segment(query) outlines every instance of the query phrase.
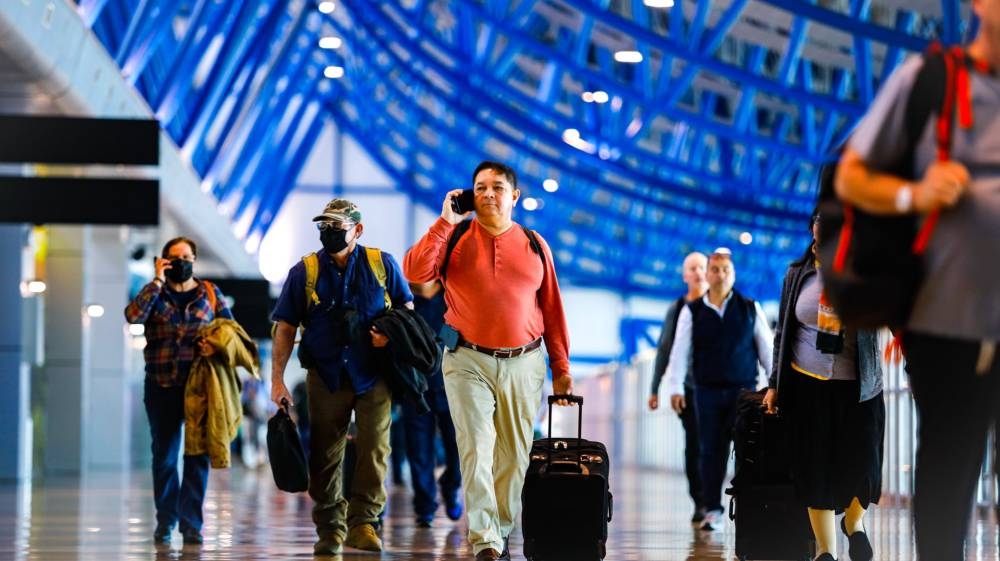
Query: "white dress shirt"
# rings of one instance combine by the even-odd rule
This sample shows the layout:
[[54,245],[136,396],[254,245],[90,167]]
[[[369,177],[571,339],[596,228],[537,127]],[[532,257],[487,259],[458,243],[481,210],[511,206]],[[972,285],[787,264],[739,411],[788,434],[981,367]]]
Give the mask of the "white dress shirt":
[[[689,307],[685,304],[679,315],[666,376],[666,388],[669,395],[684,395],[684,381],[688,373],[689,363],[692,347],[693,317]],[[754,322],[754,331],[753,335],[758,361],[763,368],[758,368],[758,388],[767,385],[767,373],[771,372],[773,356],[773,336],[767,319],[759,303],[754,301],[757,316]],[[708,292],[702,298],[703,303],[722,317],[735,291],[731,291],[719,308],[710,302]]]

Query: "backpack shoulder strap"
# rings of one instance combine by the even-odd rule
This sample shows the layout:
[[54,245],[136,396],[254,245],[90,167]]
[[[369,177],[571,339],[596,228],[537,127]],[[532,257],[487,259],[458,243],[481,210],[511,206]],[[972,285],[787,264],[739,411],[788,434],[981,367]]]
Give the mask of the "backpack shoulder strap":
[[217,296],[215,290],[215,284],[207,280],[201,280],[202,283],[206,291],[207,298],[210,304],[213,315],[216,313],[218,305]]
[[302,257],[302,261],[305,268],[305,286],[304,288],[306,299],[307,312],[315,305],[319,304],[319,299],[316,291],[316,287],[319,274],[319,261],[318,256],[314,253],[310,253]]
[[545,255],[540,243],[535,232],[522,224],[521,227],[528,238],[532,249],[541,260],[543,267],[543,271],[546,264]]
[[383,290],[385,305],[386,310],[391,309],[392,305],[391,298],[386,290],[387,282],[387,275],[382,256],[381,250],[377,248],[365,247],[367,260],[371,269]]
[[923,56],[923,62],[907,99],[904,125],[911,153],[921,136],[932,113],[940,113],[941,109],[944,104],[949,80],[948,71],[945,59],[947,55],[939,43],[933,43]]
[[446,278],[446,274],[451,255],[459,240],[470,228],[472,220],[466,220],[456,225],[456,226],[448,240],[444,260],[439,270],[439,275],[442,280]]

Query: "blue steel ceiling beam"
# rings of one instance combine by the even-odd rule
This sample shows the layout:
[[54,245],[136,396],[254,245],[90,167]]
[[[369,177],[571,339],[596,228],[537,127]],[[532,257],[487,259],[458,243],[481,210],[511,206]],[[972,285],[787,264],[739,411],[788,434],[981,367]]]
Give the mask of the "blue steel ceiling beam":
[[186,150],[190,154],[192,139],[196,142],[203,137],[211,121],[228,94],[238,71],[246,64],[248,55],[258,40],[268,41],[289,0],[257,0],[247,3],[248,7],[238,24],[242,32],[227,36],[207,78],[202,87],[197,90],[194,106],[194,118],[185,128],[180,139]]
[[[853,18],[849,15],[836,12],[817,5],[799,0],[756,0],[781,9],[793,15],[800,17],[805,17],[816,23],[837,29],[856,37],[861,37],[884,44],[897,45],[911,51],[921,51],[927,46],[927,39],[888,28],[862,20]],[[954,0],[941,0],[945,2]]]
[[[192,78],[202,59],[208,53],[215,38],[232,32],[235,23],[240,14],[242,3],[232,2],[222,2],[217,4],[213,2],[213,6],[218,6],[217,10],[212,10],[205,22],[200,25],[189,27],[177,63],[168,74],[168,86],[163,89],[160,98],[154,102],[156,115],[163,127],[169,127],[188,101],[189,94],[194,86]],[[192,40],[186,50],[184,45],[188,40]],[[175,139],[181,137],[178,133]]]
[[[559,60],[566,66],[572,68],[577,79],[583,78],[596,83],[605,83],[604,90],[612,94],[633,98],[654,113],[675,121],[684,120],[690,124],[742,143],[755,143],[770,150],[796,153],[807,160],[814,156],[797,147],[764,136],[752,137],[734,132],[727,124],[713,120],[706,120],[692,113],[662,104],[660,100],[648,99],[645,92],[638,91],[629,84],[614,80],[608,81],[606,76],[591,68],[578,66],[564,54],[555,49],[540,43],[519,29],[514,29],[500,23],[509,41],[517,44],[522,53],[531,53],[540,58],[548,60]],[[763,90],[778,92],[778,88],[768,79],[761,77],[747,77],[746,82]],[[470,10],[482,19],[483,11],[468,0],[461,0],[458,4],[463,9]],[[713,70],[722,63],[715,64],[714,59],[703,60],[704,56],[698,55],[696,61]],[[851,109],[849,104],[839,101],[834,104],[838,107],[847,105],[848,113],[860,115],[861,111],[860,107]],[[780,94],[794,98],[803,92],[782,90]],[[633,25],[623,25],[629,30],[637,30],[645,35],[653,35]],[[608,17],[617,17],[608,13]],[[822,99],[816,103],[825,103]]]
[[[689,192],[685,196],[696,196],[712,201],[712,205],[717,205],[723,207],[731,205],[736,201],[742,199],[750,202],[746,204],[752,204],[754,198],[745,196],[743,197],[707,197],[702,193],[694,193],[690,192],[690,187],[684,187],[683,189]],[[774,210],[761,208],[756,210],[759,216],[763,216],[772,215],[783,219],[795,217],[798,217],[798,213],[792,214],[788,214],[784,211],[780,211],[776,215]],[[385,26],[387,22],[382,22],[371,25],[371,30],[376,38],[388,33]],[[647,179],[640,177],[635,179],[644,185],[657,185],[664,188],[663,178],[651,178]],[[458,79],[458,77],[450,74],[447,69],[437,65],[437,61],[429,59],[425,63],[435,65],[435,70],[441,73],[443,76]],[[635,197],[646,199],[650,202],[656,202],[662,205],[662,201],[657,201],[634,192],[623,193]],[[481,96],[488,96],[489,92],[478,92],[468,97],[478,100],[485,99]],[[461,106],[464,102],[465,96],[448,101],[456,106]],[[411,78],[420,82],[426,78],[419,73],[414,73]],[[505,111],[503,107],[493,107],[492,112],[497,115],[501,114]],[[345,28],[340,28],[338,22],[332,22],[341,34],[346,34],[348,30]],[[528,122],[524,122],[517,125],[521,130],[528,130],[530,126]],[[512,114],[507,117],[512,122],[516,122],[520,119],[517,114]],[[616,169],[614,173],[631,173],[628,169]],[[483,122],[482,125],[488,128],[492,126],[490,122]],[[537,133],[540,137],[547,135],[543,130]],[[393,34],[393,35],[396,41],[406,41]],[[677,173],[684,173],[683,168],[677,168]],[[363,38],[358,42],[363,43],[367,42],[367,38]],[[507,139],[511,142],[516,142],[516,139]],[[504,131],[496,131],[503,136]],[[591,164],[595,163],[584,160],[585,163]],[[414,52],[409,47],[407,52]],[[369,60],[374,57],[365,57]],[[393,57],[395,53],[390,52]],[[401,64],[399,65],[405,67],[405,65]],[[663,168],[666,166],[659,166]]]
[[[132,42],[131,50],[120,49],[118,62],[126,79],[133,84],[142,73],[153,54],[165,38],[172,33],[172,24],[180,6],[179,2],[167,2],[166,6],[159,4],[151,11],[147,25],[142,26],[141,37],[137,40]],[[133,17],[133,22],[142,19],[142,15],[138,14]]]
[[[287,62],[283,57],[288,51],[286,45],[298,42],[302,38],[289,33],[279,33],[282,20],[286,18],[285,10],[275,9],[273,13],[273,20],[266,23],[245,55],[230,83],[221,94],[215,109],[206,109],[203,113],[212,112],[206,116],[203,133],[190,136],[184,150],[190,154],[193,165],[205,177],[217,154],[248,101],[259,94],[259,78],[265,79],[270,71],[281,69]],[[301,52],[299,56],[307,56]]]
[[[704,41],[702,37],[704,24],[704,19],[708,16],[709,2],[699,2],[697,13],[689,41],[695,44],[702,43],[698,50],[713,55],[717,50],[728,33],[739,18],[749,0],[733,0],[731,4]],[[671,105],[676,105],[684,93],[691,85],[695,77],[702,67],[694,63],[689,63],[682,74],[675,82],[673,91],[666,97],[665,102]]]
[[[550,111],[544,105],[537,105],[525,113],[533,116],[546,113],[550,120],[557,122],[562,121],[561,130],[568,128],[575,128],[579,124],[568,121],[564,116]],[[707,174],[700,176],[696,170],[682,168],[678,166],[673,166],[668,162],[659,161],[659,165],[670,167],[672,172],[686,175],[699,182],[718,181],[720,177],[713,177]],[[385,18],[380,10],[363,11],[362,17],[375,18],[380,20],[376,28],[391,29],[392,23],[389,18]],[[404,30],[393,34],[393,40],[406,45],[407,52],[418,52],[420,46],[406,39]],[[720,138],[725,138],[726,133],[731,134],[732,132],[729,128],[719,126]],[[520,93],[513,90],[508,90],[504,98],[517,97]],[[495,92],[480,92],[484,99],[495,96]],[[478,68],[468,68],[468,72],[474,75],[482,70]],[[481,82],[493,82],[487,77],[482,77]],[[446,50],[445,45],[437,45],[438,50]],[[431,37],[425,35],[425,41],[432,41]],[[596,136],[596,131],[590,131],[591,136]],[[429,57],[429,61],[436,63],[437,61]],[[586,136],[588,131],[580,131]],[[615,171],[621,172],[625,170],[619,169]]]
[[80,0],[78,6],[77,10],[87,27],[93,27],[95,23],[100,17],[103,10],[106,7],[108,0]]
[[296,16],[296,20],[287,39],[256,94],[252,98],[246,111],[232,127],[227,126],[228,132],[203,177],[213,186],[213,191],[219,200],[228,199],[232,187],[230,170],[242,170],[247,162],[239,158],[265,135],[272,120],[280,118],[280,110],[288,101],[294,90],[291,85],[296,84],[299,77],[304,75],[310,60],[308,52],[299,51],[298,40],[303,38],[307,45],[313,45],[316,39],[315,30],[318,26],[318,18],[312,10],[300,10]]
[[301,95],[302,82],[316,79],[310,77],[311,63],[311,57],[302,56],[297,63],[289,69],[290,73],[283,89],[274,88],[271,97],[259,97],[255,100],[254,109],[259,111],[253,119],[244,119],[242,130],[246,131],[245,139],[241,131],[236,137],[237,143],[226,147],[226,151],[216,162],[233,162],[229,169],[230,173],[227,178],[220,175],[226,168],[215,168],[217,181],[215,192],[218,199],[228,205],[235,204],[241,208],[246,197],[246,187],[250,185],[257,166],[263,160],[263,156],[273,144],[275,136],[285,114],[296,95]]
[[[394,70],[390,66],[389,69],[381,70],[377,72],[373,72],[369,69],[370,74],[383,77],[381,81],[390,85],[394,85],[397,81],[404,84],[410,83],[409,77],[393,77],[392,72],[399,72],[398,67]],[[381,127],[387,130],[397,131],[408,125],[404,122],[394,122],[392,123],[380,123]],[[444,154],[457,153],[462,149],[460,145],[453,147],[438,147],[435,153]],[[468,127],[463,123],[452,123],[458,130],[452,134],[460,137]],[[406,92],[401,92],[399,96],[406,100],[405,103],[411,103],[417,106],[425,105],[416,101],[412,101]],[[416,130],[404,136],[412,138],[416,138],[420,135]],[[371,43],[363,38],[358,39],[358,43],[367,45]],[[371,60],[378,59],[377,55],[363,57],[367,60]],[[369,96],[362,92],[360,98],[369,100]],[[439,130],[444,129],[446,126],[438,125]],[[383,110],[382,114],[391,113]],[[409,118],[413,119],[412,113]],[[384,118],[380,116],[379,119]]]
[[268,231],[288,195],[295,186],[295,180],[305,163],[323,129],[325,122],[318,114],[322,101],[317,95],[319,90],[314,88],[313,95],[307,96],[314,100],[301,105],[280,145],[283,149],[274,159],[273,172],[265,176],[266,183],[261,183],[255,191],[260,197],[260,203],[251,224],[249,231],[249,239],[258,243]]
[[[860,115],[863,111],[863,107],[856,103],[810,92],[799,88],[787,88],[778,85],[766,77],[752,74],[743,68],[726,63],[683,42],[669,37],[664,37],[623,18],[617,14],[607,13],[603,19],[605,23],[638,40],[649,43],[655,48],[661,51],[672,51],[676,56],[681,56],[690,64],[695,64],[706,70],[720,75],[739,83],[744,87],[751,86],[778,98],[809,99],[821,107],[854,115]],[[582,12],[593,14],[595,10],[586,4],[573,2]],[[711,0],[698,0],[700,5]],[[646,100],[652,104],[660,100]]]

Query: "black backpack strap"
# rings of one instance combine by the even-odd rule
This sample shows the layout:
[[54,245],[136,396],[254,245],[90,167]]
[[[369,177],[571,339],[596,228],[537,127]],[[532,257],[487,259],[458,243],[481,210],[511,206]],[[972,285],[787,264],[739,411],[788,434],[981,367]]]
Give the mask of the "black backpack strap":
[[540,243],[537,238],[537,234],[532,230],[521,224],[521,227],[528,238],[532,249],[541,260],[543,267],[543,271],[546,264],[545,255]]
[[906,159],[899,169],[912,170],[915,149],[932,113],[940,114],[944,103],[949,80],[945,58],[946,54],[939,44],[933,44],[924,55],[923,64],[917,75],[907,99],[904,123],[907,144]]
[[439,269],[439,275],[442,280],[446,279],[447,268],[450,260],[451,255],[459,240],[470,228],[472,220],[466,220],[457,224],[450,236],[446,247],[446,251],[443,263]]
[[[446,248],[445,258],[439,270],[439,275],[443,281],[447,275],[447,270],[451,255],[461,237],[470,229],[472,220],[466,220],[459,223],[453,231],[449,238]],[[543,271],[546,264],[545,254],[535,232],[522,224],[521,227],[528,239],[531,247],[534,253],[539,256],[543,266]]]

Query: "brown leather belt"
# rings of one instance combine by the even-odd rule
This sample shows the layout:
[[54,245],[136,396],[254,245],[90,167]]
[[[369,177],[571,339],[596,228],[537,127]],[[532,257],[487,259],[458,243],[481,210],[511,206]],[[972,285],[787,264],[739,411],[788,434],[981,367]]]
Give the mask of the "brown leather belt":
[[497,358],[505,359],[514,358],[536,349],[539,348],[542,342],[540,337],[520,347],[495,349],[481,346],[460,338],[457,345]]

